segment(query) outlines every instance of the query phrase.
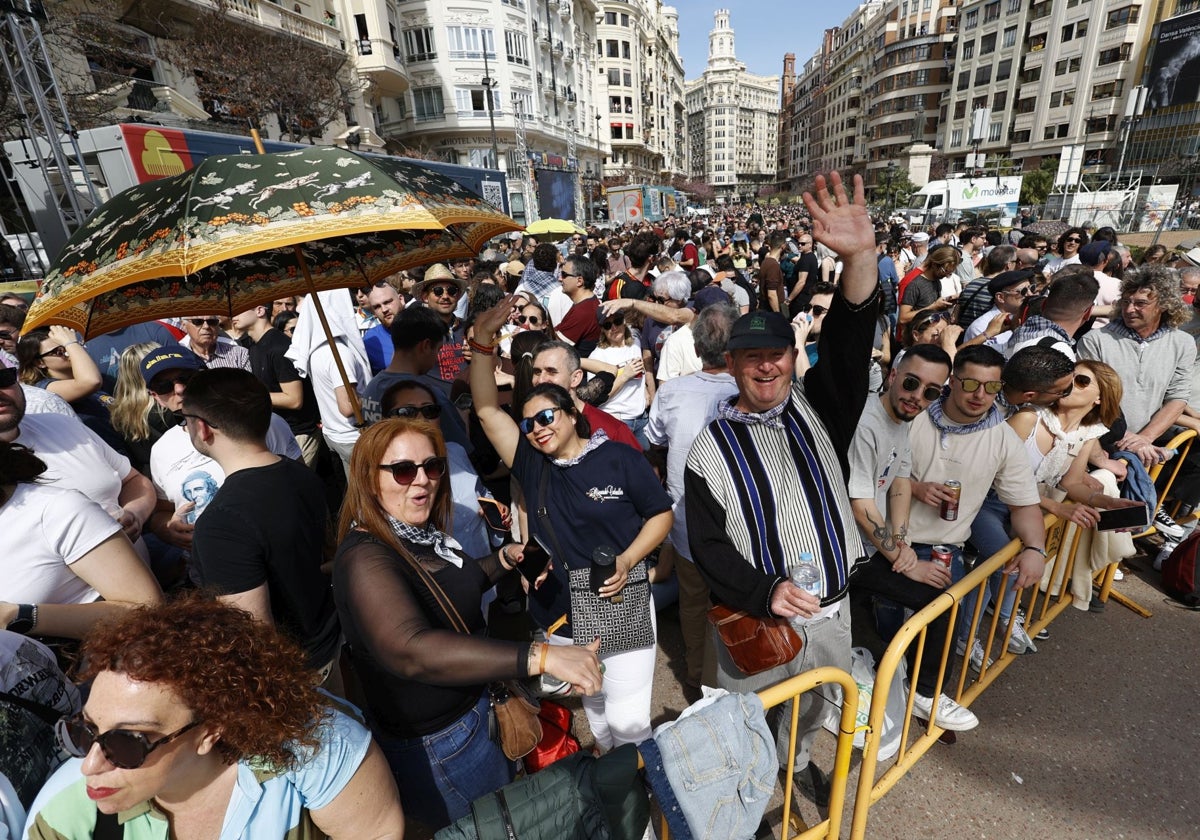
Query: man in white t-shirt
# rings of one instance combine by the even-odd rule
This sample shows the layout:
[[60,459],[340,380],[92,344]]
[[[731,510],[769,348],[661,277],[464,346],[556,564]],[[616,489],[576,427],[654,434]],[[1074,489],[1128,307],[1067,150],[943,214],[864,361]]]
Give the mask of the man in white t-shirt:
[[143,527],[155,508],[154,492],[149,480],[132,467],[128,459],[114,450],[76,418],[53,414],[27,414],[24,391],[15,376],[16,370],[0,359],[0,440],[22,445],[32,450],[48,467],[42,478],[57,487],[76,490],[95,501],[119,521],[131,541],[138,542]]
[[[150,467],[157,504],[149,525],[160,539],[185,550],[190,548],[195,521],[225,479],[224,473],[214,460],[196,451],[184,427],[175,426],[163,434],[151,450]],[[183,394],[192,375],[205,368],[204,363],[187,349],[160,348],[150,352],[142,361],[142,373],[153,398],[168,411],[181,412]],[[298,460],[302,459],[302,453],[286,422],[273,414],[268,444],[274,453]]]

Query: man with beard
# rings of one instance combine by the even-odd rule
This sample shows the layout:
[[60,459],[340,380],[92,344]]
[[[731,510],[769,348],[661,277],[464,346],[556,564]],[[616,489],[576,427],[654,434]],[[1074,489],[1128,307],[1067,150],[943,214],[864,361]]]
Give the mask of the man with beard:
[[[868,399],[849,450],[850,472],[848,488],[852,509],[863,538],[876,549],[870,559],[856,565],[849,580],[852,593],[870,593],[917,612],[938,597],[951,582],[950,572],[941,563],[920,560],[907,541],[911,500],[909,424],[939,397],[951,369],[951,358],[937,345],[914,345],[891,372],[887,390],[876,399]],[[914,712],[926,720],[930,719],[941,658],[928,652],[942,650],[949,627],[949,613],[944,613],[929,626],[925,651],[915,682]],[[947,730],[964,731],[979,725],[974,714],[943,694],[938,698],[937,723]],[[915,645],[908,650],[911,669],[916,653]]]

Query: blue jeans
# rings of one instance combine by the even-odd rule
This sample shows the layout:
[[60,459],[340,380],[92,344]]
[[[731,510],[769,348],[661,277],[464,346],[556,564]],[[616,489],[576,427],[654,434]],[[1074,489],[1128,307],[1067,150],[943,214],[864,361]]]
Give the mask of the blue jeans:
[[648,413],[643,413],[640,417],[622,421],[625,423],[644,450],[649,450],[650,444],[645,430],[648,424]]
[[[979,561],[984,561],[1003,549],[1012,539],[1009,533],[1011,515],[1008,506],[999,499],[994,490],[989,490],[980,510],[972,522],[970,542],[977,552]],[[964,599],[960,615],[958,639],[965,639],[967,634],[977,598],[974,591]],[[1007,626],[1017,595],[1014,578],[1009,581],[1003,601],[1000,606],[1001,626]],[[990,576],[985,595],[984,608],[996,597],[1004,576],[1003,571],[997,571]]]
[[513,767],[489,733],[490,702],[486,689],[476,706],[441,731],[414,738],[396,738],[376,732],[376,737],[388,761],[398,786],[406,815],[438,830],[469,813],[471,802],[508,784],[513,779]]

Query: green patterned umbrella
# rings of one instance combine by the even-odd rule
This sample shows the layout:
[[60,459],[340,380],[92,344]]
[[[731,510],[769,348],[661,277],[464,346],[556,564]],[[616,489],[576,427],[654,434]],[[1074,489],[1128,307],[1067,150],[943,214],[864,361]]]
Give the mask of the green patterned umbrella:
[[69,325],[89,337],[151,319],[210,314],[232,315],[279,298],[318,290],[368,285],[403,269],[476,254],[490,238],[522,227],[452,179],[403,159],[364,156],[334,147],[309,147],[274,154],[212,156],[181,175],[137,185],[111,198],[71,237],[46,277],[26,320],[25,331],[51,322]]

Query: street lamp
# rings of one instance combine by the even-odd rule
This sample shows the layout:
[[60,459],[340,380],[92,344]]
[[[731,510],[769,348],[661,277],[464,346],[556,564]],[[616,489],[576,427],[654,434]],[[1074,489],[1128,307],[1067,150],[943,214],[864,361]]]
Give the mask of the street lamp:
[[500,169],[494,114],[494,107],[492,93],[494,87],[498,85],[497,81],[491,78],[487,55],[488,47],[485,39],[482,44],[485,69],[485,75],[482,81],[485,91],[486,102],[490,129],[491,149],[493,157],[493,165],[496,169]]
[[895,165],[894,161],[889,160],[887,167],[888,180],[887,185],[887,213],[890,218],[894,209],[893,201],[894,193],[894,179]]

